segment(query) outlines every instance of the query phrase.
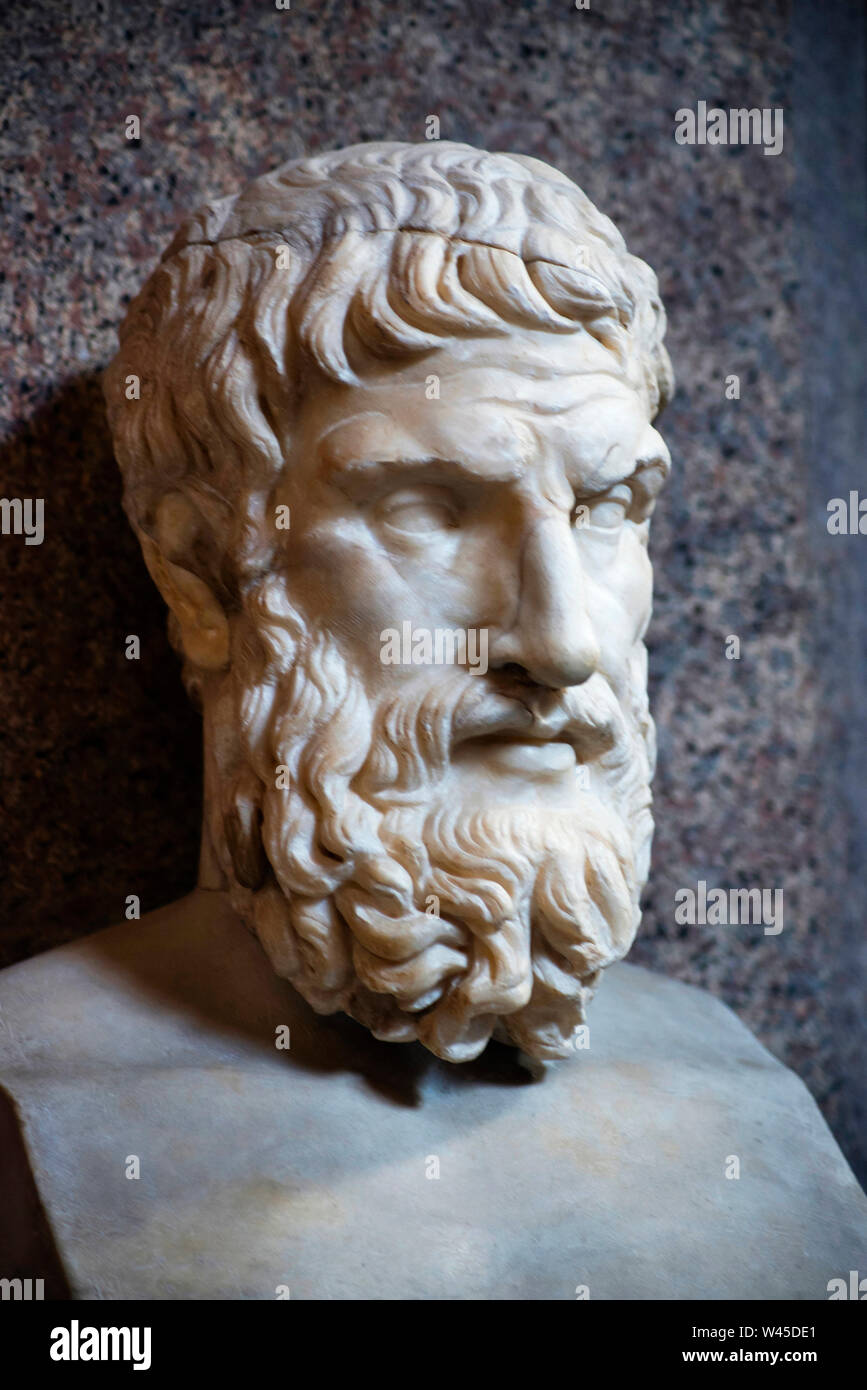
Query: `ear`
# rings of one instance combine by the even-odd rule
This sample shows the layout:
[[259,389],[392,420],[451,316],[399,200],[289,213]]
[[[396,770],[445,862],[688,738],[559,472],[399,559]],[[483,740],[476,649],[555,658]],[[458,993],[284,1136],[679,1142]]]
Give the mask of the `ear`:
[[227,617],[218,600],[206,583],[190,570],[167,557],[188,554],[200,523],[199,517],[187,500],[179,493],[173,493],[162,500],[157,510],[154,538],[140,533],[143,554],[149,573],[179,625],[185,655],[190,662],[209,671],[226,668],[229,660],[229,629]]

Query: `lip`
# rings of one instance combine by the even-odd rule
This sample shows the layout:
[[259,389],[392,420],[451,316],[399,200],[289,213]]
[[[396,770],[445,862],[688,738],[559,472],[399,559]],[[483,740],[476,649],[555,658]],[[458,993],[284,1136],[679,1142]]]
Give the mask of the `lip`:
[[482,699],[468,703],[460,710],[453,729],[454,749],[456,753],[483,745],[488,756],[496,743],[518,745],[529,748],[525,761],[527,767],[542,767],[548,759],[538,749],[555,745],[565,746],[572,753],[572,762],[567,761],[566,753],[550,754],[551,764],[559,756],[563,767],[572,766],[573,762],[590,763],[615,746],[617,736],[613,718],[584,718],[563,708],[554,709],[548,715],[535,710],[518,696],[487,692]]
[[561,740],[535,740],[519,736],[491,739],[485,741],[485,760],[487,765],[504,771],[530,774],[561,775],[574,769],[576,765],[576,753],[572,744]]

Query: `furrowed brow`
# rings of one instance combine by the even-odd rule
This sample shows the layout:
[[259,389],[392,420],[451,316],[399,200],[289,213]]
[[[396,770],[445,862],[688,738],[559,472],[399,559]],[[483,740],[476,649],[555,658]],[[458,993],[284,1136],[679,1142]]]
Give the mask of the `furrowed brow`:
[[659,448],[639,449],[635,452],[618,442],[612,443],[601,461],[591,469],[584,466],[582,485],[588,494],[602,492],[622,482],[637,484],[647,493],[657,494],[670,472],[670,459],[664,444],[660,439]]
[[443,458],[435,455],[421,456],[392,455],[386,458],[347,460],[333,467],[330,473],[331,480],[348,495],[392,487],[401,483],[408,485],[422,482],[443,483],[457,486],[477,488],[517,480],[521,474],[520,464],[479,467],[470,460],[453,457]]

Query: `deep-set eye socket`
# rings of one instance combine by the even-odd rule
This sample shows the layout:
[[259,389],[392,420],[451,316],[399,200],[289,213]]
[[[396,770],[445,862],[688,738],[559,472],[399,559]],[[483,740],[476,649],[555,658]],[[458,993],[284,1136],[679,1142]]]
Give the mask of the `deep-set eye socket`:
[[377,515],[380,522],[393,531],[408,536],[422,536],[435,531],[452,529],[458,524],[457,509],[443,489],[428,487],[414,487],[397,490],[381,499],[377,507]]
[[616,485],[605,492],[594,497],[585,497],[576,501],[572,515],[572,523],[577,531],[586,530],[616,534],[630,515],[634,501],[632,489],[625,483]]

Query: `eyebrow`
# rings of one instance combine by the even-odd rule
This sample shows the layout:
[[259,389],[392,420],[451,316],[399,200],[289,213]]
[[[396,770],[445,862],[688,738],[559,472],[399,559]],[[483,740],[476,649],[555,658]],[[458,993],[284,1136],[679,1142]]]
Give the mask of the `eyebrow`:
[[[333,468],[332,481],[353,503],[363,500],[366,482],[385,492],[398,477],[411,484],[413,477],[438,476],[478,488],[511,482],[520,478],[523,465],[516,463],[509,469],[498,468],[496,472],[482,472],[457,458],[449,458],[394,455],[388,458],[350,460]],[[648,502],[657,496],[665,480],[667,469],[661,461],[639,461],[627,474],[619,470],[610,478],[604,478],[604,464],[579,488],[568,480],[576,498],[590,498],[603,495],[618,484],[634,484]]]
[[366,480],[390,481],[398,474],[431,474],[438,473],[449,475],[454,479],[477,485],[515,481],[521,477],[524,464],[520,459],[509,464],[479,465],[469,458],[462,458],[456,455],[445,456],[394,451],[386,457],[361,457],[344,461],[329,461],[329,475],[337,485],[360,483]]
[[[525,469],[535,466],[522,450],[518,437],[507,437],[515,450],[514,457],[503,460],[504,438],[483,436],[473,441],[472,452],[462,451],[435,453],[425,451],[421,444],[414,446],[410,438],[392,443],[385,438],[372,438],[365,451],[366,441],[360,440],[357,453],[353,452],[349,439],[341,446],[338,434],[353,424],[375,417],[381,422],[390,418],[379,411],[363,412],[352,421],[342,420],[327,430],[319,439],[316,450],[330,480],[342,490],[352,491],[367,482],[388,483],[399,475],[445,474],[463,482],[478,486],[519,481]],[[575,479],[571,461],[566,467],[567,479],[576,491],[588,496],[604,492],[621,482],[638,480],[645,491],[657,493],[670,469],[663,455],[659,459],[639,458],[609,466],[609,457],[619,444],[614,440],[592,471],[588,470],[580,484]],[[336,449],[333,438],[336,434],[338,438]]]

